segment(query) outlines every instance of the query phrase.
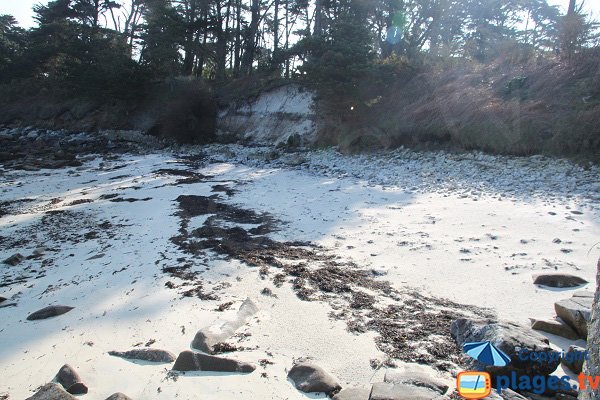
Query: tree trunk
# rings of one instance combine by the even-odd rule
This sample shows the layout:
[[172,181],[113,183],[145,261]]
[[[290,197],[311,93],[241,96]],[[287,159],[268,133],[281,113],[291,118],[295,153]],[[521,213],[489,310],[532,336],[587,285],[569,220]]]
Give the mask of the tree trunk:
[[245,47],[244,52],[241,63],[241,67],[242,73],[246,75],[250,75],[252,70],[252,66],[254,61],[257,33],[258,33],[258,26],[260,15],[260,9],[259,0],[252,0],[251,7],[251,20],[247,35],[245,39]]

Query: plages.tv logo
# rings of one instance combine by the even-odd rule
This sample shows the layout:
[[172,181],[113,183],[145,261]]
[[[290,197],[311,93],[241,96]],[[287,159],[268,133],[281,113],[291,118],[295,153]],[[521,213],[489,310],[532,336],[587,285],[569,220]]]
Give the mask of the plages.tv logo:
[[[466,371],[458,374],[457,379],[457,390],[459,395],[466,399],[480,399],[490,395],[492,388],[490,375],[486,372],[472,371]],[[487,365],[502,366],[508,365],[511,361],[510,357],[503,352],[490,342],[471,342],[464,344],[463,348],[464,352],[473,358]]]

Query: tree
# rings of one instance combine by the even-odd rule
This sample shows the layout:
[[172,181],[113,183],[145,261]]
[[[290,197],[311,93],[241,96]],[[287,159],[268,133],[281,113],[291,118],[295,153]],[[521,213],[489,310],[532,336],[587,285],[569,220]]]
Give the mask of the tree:
[[27,39],[25,30],[19,27],[15,18],[10,15],[0,15],[0,80],[7,81],[16,75],[17,69],[14,68],[17,60],[21,57],[26,48]]

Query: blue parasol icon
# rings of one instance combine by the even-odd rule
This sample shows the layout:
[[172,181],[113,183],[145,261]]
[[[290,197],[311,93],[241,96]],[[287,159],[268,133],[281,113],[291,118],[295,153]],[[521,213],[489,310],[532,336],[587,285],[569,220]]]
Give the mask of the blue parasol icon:
[[500,367],[508,365],[511,361],[510,357],[490,342],[470,342],[464,344],[463,347],[464,352],[473,358],[487,365],[500,366]]

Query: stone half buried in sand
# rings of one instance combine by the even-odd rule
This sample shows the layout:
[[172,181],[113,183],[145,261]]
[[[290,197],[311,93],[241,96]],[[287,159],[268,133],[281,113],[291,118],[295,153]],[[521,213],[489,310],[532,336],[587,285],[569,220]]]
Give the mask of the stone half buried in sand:
[[26,400],[77,400],[78,398],[73,396],[67,392],[59,385],[55,383],[48,383],[43,386],[32,396],[27,398]]
[[297,389],[306,393],[321,392],[329,394],[342,388],[336,379],[319,366],[310,362],[301,362],[294,365],[290,370],[287,377],[292,381]]
[[569,288],[581,286],[586,284],[589,282],[584,279],[575,275],[558,273],[554,273],[552,274],[539,274],[533,276],[534,284],[546,286],[556,288]]
[[202,371],[225,372],[231,372],[252,373],[256,368],[256,366],[251,364],[227,358],[223,358],[194,352],[188,350],[180,353],[172,369],[176,371]]
[[520,350],[542,352],[556,352],[550,346],[546,337],[527,327],[504,321],[481,320],[461,318],[451,322],[451,335],[458,345],[462,347],[466,342],[491,342],[512,359],[508,366],[500,367],[487,365],[468,357],[468,369],[486,371],[493,376],[502,375],[509,375],[513,372],[520,376],[525,375],[531,376],[538,375],[546,376],[555,371],[560,363],[560,358],[543,363],[520,359],[518,355]]
[[123,358],[131,360],[137,360],[158,363],[171,363],[176,359],[174,354],[168,351],[164,350],[156,349],[151,349],[147,348],[145,349],[134,349],[127,351],[123,352],[117,351],[109,351],[108,354],[114,356]]
[[26,319],[30,321],[44,319],[61,315],[71,311],[75,307],[60,305],[53,305],[41,309],[31,314]]

